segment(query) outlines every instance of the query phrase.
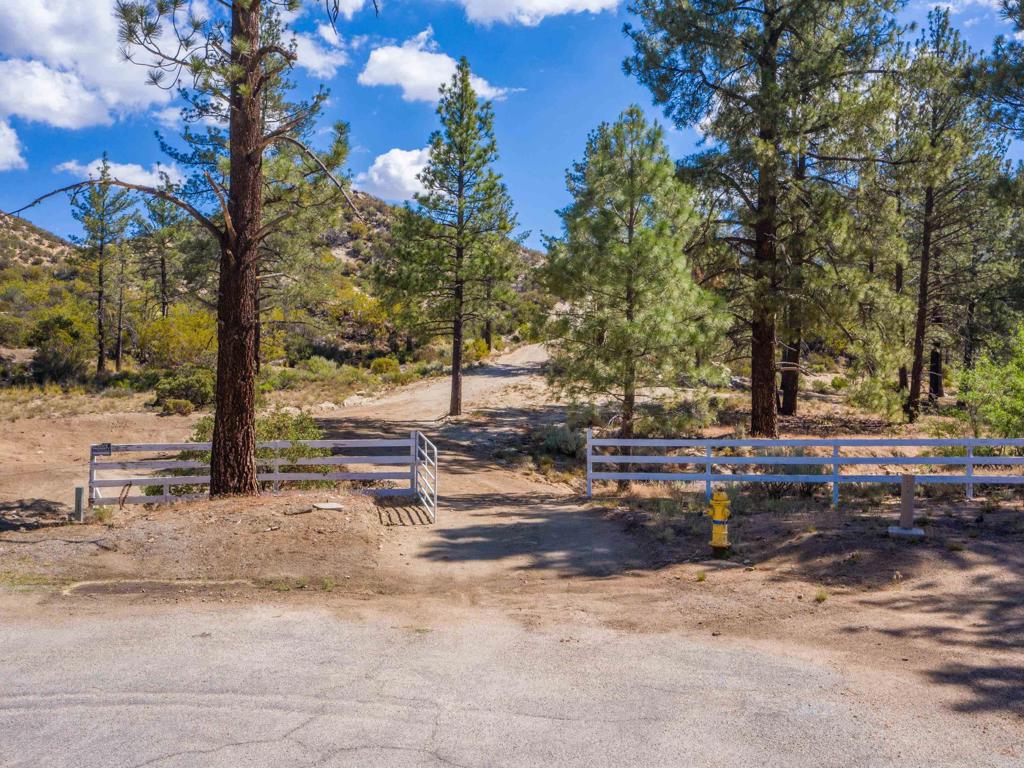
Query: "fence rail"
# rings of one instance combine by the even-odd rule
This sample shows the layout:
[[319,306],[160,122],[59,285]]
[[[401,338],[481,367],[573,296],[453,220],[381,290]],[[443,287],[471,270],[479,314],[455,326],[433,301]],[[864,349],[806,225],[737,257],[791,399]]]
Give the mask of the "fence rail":
[[[393,439],[285,440],[263,441],[256,444],[259,450],[277,452],[273,455],[257,457],[257,479],[262,483],[270,483],[275,492],[283,483],[309,481],[398,481],[398,487],[375,487],[369,492],[382,496],[411,496],[424,505],[432,522],[437,520],[437,450],[433,443],[418,431],[412,431],[407,438]],[[176,457],[172,454],[183,452],[205,452],[211,450],[211,443],[189,442],[149,444],[99,444],[91,446],[88,485],[89,506],[108,504],[162,503],[206,497],[207,493],[179,493],[175,489],[209,485],[209,460]],[[287,456],[283,451],[299,449],[330,450],[330,456]],[[113,459],[116,454],[154,454],[143,458]],[[132,494],[132,489],[159,488],[158,494]],[[104,495],[104,489],[118,489],[117,495]],[[193,469],[206,472],[188,475]]]
[[[596,438],[587,430],[587,497],[592,496],[594,481],[632,481],[703,482],[709,499],[713,483],[756,483],[783,482],[831,484],[833,504],[838,505],[840,485],[854,483],[899,483],[902,472],[844,473],[843,467],[932,467],[964,467],[963,473],[914,472],[917,482],[927,484],[963,484],[968,499],[973,499],[975,485],[1024,485],[1024,475],[1020,471],[1000,474],[976,474],[976,467],[1024,467],[1024,456],[984,455],[989,452],[1024,448],[1024,439],[795,439],[777,440],[755,439],[636,439]],[[763,467],[802,466],[831,468],[828,474],[798,474],[786,472],[715,471],[716,467]],[[844,455],[843,450],[858,449],[946,449],[946,454],[933,456],[895,454],[882,456]],[[635,471],[637,467],[701,467],[703,471]],[[732,455],[736,451],[763,451],[764,455]],[[825,456],[805,455],[800,452],[816,450],[829,452]],[[962,451],[963,455],[948,455],[949,450]],[[594,469],[604,465],[613,465],[611,470]],[[679,455],[668,451],[691,451]],[[643,453],[635,454],[637,448],[645,449]],[[981,455],[976,455],[977,449],[984,449]]]

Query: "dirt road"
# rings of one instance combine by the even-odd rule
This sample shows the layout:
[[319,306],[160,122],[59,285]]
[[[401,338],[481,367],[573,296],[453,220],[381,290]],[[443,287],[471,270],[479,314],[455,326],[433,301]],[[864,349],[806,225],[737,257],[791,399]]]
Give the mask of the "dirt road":
[[[304,498],[232,502],[140,512],[112,523],[63,529],[60,539],[13,533],[0,542],[0,575],[23,568],[68,579],[113,577],[112,584],[23,593],[15,575],[0,592],[0,766],[436,765],[1017,766],[1024,760],[1024,553],[1009,540],[980,541],[965,551],[929,547],[873,548],[855,567],[870,576],[813,599],[820,579],[851,572],[855,560],[815,546],[815,534],[795,535],[756,562],[675,561],[600,506],[584,504],[577,490],[494,458],[528,425],[559,417],[540,376],[544,350],[525,346],[467,375],[465,417],[447,420],[448,382],[420,382],[361,405],[317,414],[330,434],[400,433],[420,428],[436,440],[441,454],[441,510],[433,526],[408,509],[350,501],[343,520],[321,513],[287,516]],[[27,496],[79,448],[70,445],[46,451],[42,440],[30,475],[3,481]],[[219,579],[228,584],[187,587],[178,579]],[[18,424],[27,440],[39,425]],[[841,540],[844,520],[831,521]]]

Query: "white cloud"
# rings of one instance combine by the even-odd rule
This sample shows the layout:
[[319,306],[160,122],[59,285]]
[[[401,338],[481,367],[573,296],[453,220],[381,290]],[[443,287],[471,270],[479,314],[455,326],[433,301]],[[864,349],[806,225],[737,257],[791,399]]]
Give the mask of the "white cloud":
[[947,9],[953,14],[957,14],[962,13],[972,8],[983,8],[996,11],[1002,10],[1000,0],[940,0],[938,1],[929,3],[929,7],[936,8]]
[[31,75],[33,107],[17,110],[6,104],[1,107],[8,114],[17,114],[60,127],[76,127],[110,122],[111,113],[144,109],[153,104],[167,103],[169,93],[146,84],[146,69],[126,62],[120,57],[116,21],[113,15],[114,0],[35,0],[28,2],[1,0],[0,5],[0,55],[7,57],[6,66]]
[[168,130],[176,130],[182,125],[183,121],[182,108],[171,106],[156,111],[151,114],[154,120]]
[[38,62],[17,60],[0,61],[0,116],[16,115],[25,119],[42,122],[61,128],[80,128],[85,126],[109,124],[111,120],[107,106],[97,94],[86,89],[77,74],[53,70]]
[[27,164],[22,155],[20,141],[15,131],[7,121],[0,120],[0,171],[26,168]]
[[[446,54],[439,52],[436,42],[432,39],[433,31],[429,25],[424,31],[399,45],[388,45],[376,48],[371,53],[365,67],[358,77],[358,82],[363,85],[396,85],[402,88],[402,100],[434,102],[438,101],[438,87],[449,80],[456,71],[456,60]],[[493,86],[480,77],[473,76],[472,83],[478,95],[488,99],[503,99],[510,89]]]
[[[133,184],[153,186],[159,186],[163,183],[160,174],[162,172],[167,174],[172,183],[180,183],[184,178],[180,170],[174,165],[163,165],[159,163],[154,164],[148,169],[138,164],[109,162],[110,173],[113,178]],[[96,159],[88,164],[84,164],[76,160],[67,161],[58,165],[54,168],[54,172],[65,172],[83,180],[99,177],[102,163],[102,159]]]
[[616,9],[620,0],[457,0],[464,8],[467,16],[470,20],[486,24],[497,22],[510,23],[517,23],[529,26],[538,25],[545,17],[552,16],[587,12],[595,14]]
[[330,41],[322,31],[321,36],[328,44],[323,46],[313,36],[297,32],[294,37],[296,45],[297,65],[317,76],[323,78],[332,78],[338,69],[348,63],[349,59],[347,52],[341,47],[341,42],[332,28],[328,24],[327,29],[334,34],[335,42]]
[[423,192],[423,187],[417,176],[423,169],[429,158],[430,151],[427,146],[421,149],[409,150],[394,148],[378,156],[367,171],[356,176],[355,183],[359,189],[387,200],[398,201],[411,199],[415,193]]

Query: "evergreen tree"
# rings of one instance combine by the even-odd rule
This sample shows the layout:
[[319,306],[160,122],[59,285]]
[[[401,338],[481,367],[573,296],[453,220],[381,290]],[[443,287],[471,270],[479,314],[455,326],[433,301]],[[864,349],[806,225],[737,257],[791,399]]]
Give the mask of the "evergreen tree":
[[659,126],[648,124],[638,106],[625,110],[614,124],[601,124],[589,137],[583,159],[567,172],[567,187],[574,201],[560,213],[565,231],[561,238],[549,240],[548,260],[543,270],[543,282],[560,302],[552,326],[552,380],[571,397],[610,398],[619,405],[619,436],[633,437],[638,392],[643,388],[678,385],[683,378],[697,373],[697,360],[704,359],[713,339],[722,330],[724,316],[716,299],[696,285],[684,250],[697,225],[690,190],[679,181]]
[[904,139],[912,145],[916,162],[906,167],[902,175],[901,192],[909,227],[908,239],[915,257],[917,297],[909,379],[904,410],[911,421],[919,415],[926,371],[932,398],[942,395],[943,347],[950,342],[949,332],[963,308],[950,308],[946,302],[977,255],[978,236],[987,228],[995,228],[984,239],[1002,234],[995,212],[994,188],[1001,175],[1005,143],[986,118],[984,107],[969,86],[969,75],[977,68],[977,58],[950,23],[948,10],[934,9],[929,15],[929,23],[916,44],[901,98]]
[[[832,133],[847,131],[851,109],[882,73],[885,53],[897,34],[892,14],[900,0],[693,0],[682,4],[665,0],[635,0],[631,8],[640,18],[641,28],[626,27],[636,49],[625,68],[648,86],[669,117],[681,126],[699,123],[716,146],[695,160],[708,184],[714,182],[728,198],[718,236],[736,252],[736,269],[743,276],[744,319],[749,330],[751,370],[751,433],[758,436],[777,434],[777,335],[782,313],[797,310],[787,321],[794,327],[804,308],[793,306],[805,289],[799,266],[807,262],[798,240],[787,243],[787,237],[808,227],[799,223],[800,198],[807,181],[834,174],[836,164],[856,164],[864,159],[855,154],[832,154],[819,148]],[[839,148],[843,144],[830,138],[826,145]]]
[[462,406],[462,374],[466,324],[486,321],[491,318],[500,293],[508,290],[518,265],[507,243],[516,225],[509,194],[500,176],[492,167],[497,158],[492,104],[476,96],[467,59],[462,58],[450,83],[442,86],[437,111],[442,127],[430,137],[430,157],[419,177],[425,191],[415,196],[416,206],[407,206],[398,218],[391,247],[378,262],[375,280],[383,293],[402,310],[409,327],[450,336],[452,365],[450,415],[460,415]]
[[[144,197],[143,202],[145,216],[140,218],[138,235],[139,244],[140,273],[150,286],[149,293],[157,306],[160,317],[166,318],[171,305],[183,290],[181,270],[182,253],[181,247],[189,217],[174,204],[165,199],[156,197]],[[173,188],[165,177],[164,186],[170,194]]]
[[[255,382],[259,325],[259,277],[263,242],[286,222],[301,192],[281,184],[272,196],[280,208],[273,216],[267,209],[266,158],[287,147],[302,153],[307,170],[306,181],[326,177],[338,192],[347,194],[332,165],[336,152],[315,153],[305,141],[328,95],[322,88],[308,100],[288,100],[290,85],[285,78],[297,61],[296,44],[286,43],[280,11],[298,11],[300,0],[225,0],[211,7],[208,16],[200,16],[188,0],[118,0],[116,7],[122,45],[128,58],[149,67],[153,85],[178,91],[190,106],[185,115],[188,123],[206,122],[225,127],[208,128],[204,136],[187,129],[184,137],[190,149],[178,157],[187,158],[195,173],[179,193],[118,181],[113,182],[170,201],[190,215],[211,234],[219,249],[216,298],[218,335],[215,410],[211,457],[210,495],[259,493],[255,459]],[[334,22],[341,10],[337,0],[326,0],[327,12]]]
[[[104,152],[97,182],[77,191],[72,197],[72,215],[81,224],[84,234],[75,241],[79,247],[74,262],[81,277],[90,286],[94,305],[96,348],[96,373],[102,376],[106,370],[109,339],[108,335],[110,280],[115,279],[117,331],[118,336],[117,355],[120,356],[121,318],[123,308],[123,242],[133,221],[134,199],[129,191],[117,188],[111,184],[110,165]],[[121,259],[116,256],[120,247]],[[119,263],[122,269],[116,270]]]

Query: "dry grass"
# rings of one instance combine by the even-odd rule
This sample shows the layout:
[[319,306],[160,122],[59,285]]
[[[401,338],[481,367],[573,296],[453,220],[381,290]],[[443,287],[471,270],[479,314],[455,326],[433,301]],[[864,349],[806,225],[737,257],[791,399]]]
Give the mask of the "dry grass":
[[0,420],[7,421],[26,418],[49,418],[56,419],[79,415],[136,412],[144,412],[148,403],[152,401],[152,395],[113,388],[100,393],[91,393],[80,387],[65,388],[50,384],[41,386],[23,385],[0,387]]

